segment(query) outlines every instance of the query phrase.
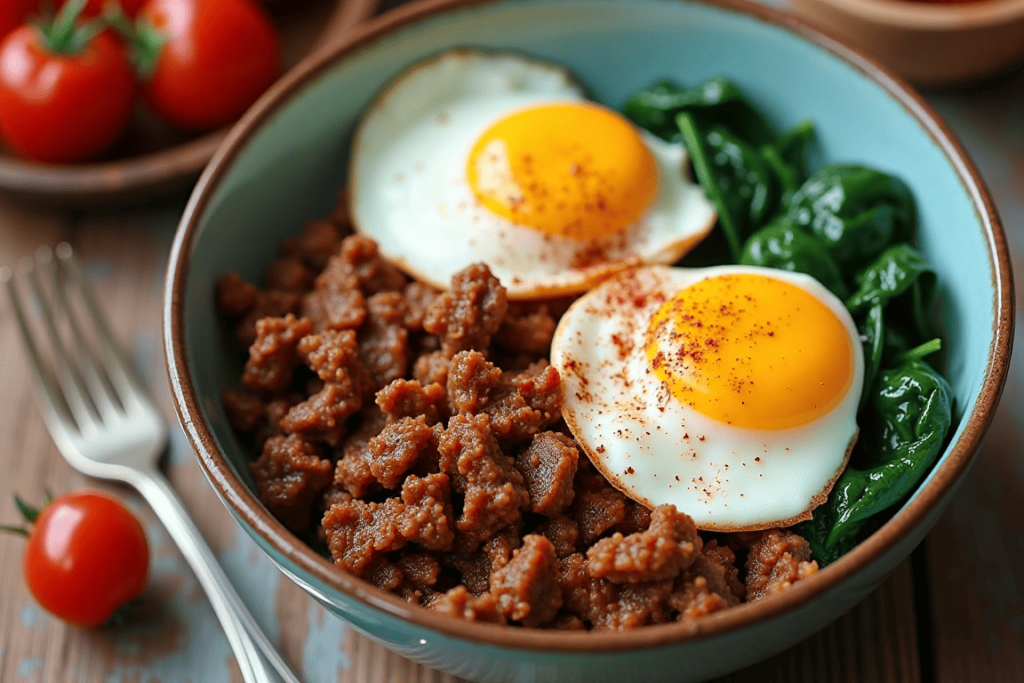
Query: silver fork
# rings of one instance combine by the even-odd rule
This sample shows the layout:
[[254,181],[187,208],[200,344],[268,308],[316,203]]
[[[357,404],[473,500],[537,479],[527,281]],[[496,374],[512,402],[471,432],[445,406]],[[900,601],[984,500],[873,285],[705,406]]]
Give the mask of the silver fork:
[[[121,355],[93,293],[67,243],[56,246],[57,265],[49,248],[40,247],[35,260],[23,259],[20,266],[35,295],[55,359],[51,368],[44,359],[29,325],[11,268],[0,268],[0,281],[6,285],[33,371],[37,399],[50,432],[60,452],[73,467],[91,477],[125,482],[139,491],[160,518],[202,585],[226,634],[246,683],[269,683],[273,680],[260,651],[286,683],[300,683],[239,598],[157,463],[167,444],[169,427]],[[58,329],[60,317],[66,319],[65,332],[74,343],[65,345]],[[70,294],[79,291],[80,306],[72,306]],[[92,324],[92,336],[88,338],[82,320]],[[45,288],[37,271],[42,271],[50,285]],[[88,341],[96,339],[99,353]],[[75,309],[85,309],[85,315],[77,314]]]

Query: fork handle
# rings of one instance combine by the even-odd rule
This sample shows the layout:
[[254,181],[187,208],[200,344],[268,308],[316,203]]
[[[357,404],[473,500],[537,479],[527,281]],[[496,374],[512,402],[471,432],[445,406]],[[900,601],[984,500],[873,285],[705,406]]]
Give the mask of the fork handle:
[[272,679],[260,656],[260,650],[285,683],[301,683],[264,633],[235,590],[165,476],[158,470],[140,472],[131,483],[144,497],[167,529],[201,584],[226,634],[246,683],[271,683]]

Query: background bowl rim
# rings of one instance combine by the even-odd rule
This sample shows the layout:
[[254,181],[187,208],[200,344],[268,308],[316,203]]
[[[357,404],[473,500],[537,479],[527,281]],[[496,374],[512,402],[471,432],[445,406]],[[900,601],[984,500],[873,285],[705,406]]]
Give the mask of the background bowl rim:
[[832,565],[769,600],[743,604],[693,620],[648,626],[623,632],[571,632],[528,629],[464,621],[414,605],[340,570],[280,524],[236,475],[219,448],[191,382],[184,339],[183,307],[193,241],[204,212],[232,163],[267,122],[297,94],[323,76],[341,60],[413,24],[467,8],[498,4],[501,0],[417,0],[362,24],[328,49],[303,61],[269,90],[232,129],[197,184],[179,224],[171,250],[164,293],[163,337],[169,382],[179,420],[205,473],[224,503],[248,531],[294,566],[286,568],[290,576],[297,568],[325,586],[369,607],[446,637],[511,650],[563,653],[605,653],[641,650],[702,639],[751,626],[794,610],[835,587],[879,558],[922,520],[970,466],[992,417],[1007,376],[1013,331],[1014,296],[1009,253],[1005,234],[984,181],[954,134],[917,92],[885,67],[791,15],[743,0],[690,0],[686,2],[750,17],[783,29],[846,62],[879,86],[914,117],[948,159],[970,198],[981,224],[993,273],[993,308],[995,323],[980,391],[973,413],[963,416],[963,432],[948,448],[949,453],[909,504],[872,535]]
[[913,30],[924,30],[953,33],[1024,20],[1024,4],[1017,0],[969,0],[965,2],[949,3],[908,0],[799,0],[804,5],[819,4],[837,8],[850,14],[882,25]]

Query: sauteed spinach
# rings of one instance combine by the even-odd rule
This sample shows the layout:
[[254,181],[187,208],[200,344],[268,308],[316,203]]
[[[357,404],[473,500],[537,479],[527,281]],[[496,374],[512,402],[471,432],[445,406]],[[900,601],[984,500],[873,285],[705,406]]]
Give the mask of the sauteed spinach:
[[848,467],[838,479],[828,499],[798,531],[807,538],[820,565],[834,562],[884,521],[883,513],[907,498],[926,475],[942,450],[952,421],[954,396],[946,380],[924,360],[941,349],[941,340],[933,333],[928,313],[936,288],[935,275],[924,256],[911,245],[918,219],[912,194],[902,179],[883,171],[852,163],[826,164],[808,175],[804,151],[814,136],[813,124],[804,120],[786,135],[775,135],[765,115],[725,78],[712,78],[688,90],[665,80],[635,93],[623,107],[623,113],[638,125],[667,140],[681,140],[688,148],[695,176],[718,211],[721,234],[733,262],[807,273],[842,299],[859,327],[865,357],[864,387],[858,415],[860,434]]

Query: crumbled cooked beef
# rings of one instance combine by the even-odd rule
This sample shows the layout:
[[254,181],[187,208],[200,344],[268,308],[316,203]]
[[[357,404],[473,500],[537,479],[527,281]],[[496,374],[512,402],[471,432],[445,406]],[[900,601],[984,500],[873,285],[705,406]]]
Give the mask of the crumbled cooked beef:
[[689,566],[700,552],[702,543],[692,519],[684,513],[678,512],[673,505],[661,505],[652,510],[650,528],[624,537],[620,532],[598,541],[587,551],[587,570],[590,576],[597,578],[605,578],[614,583],[636,584],[675,578],[679,572]]
[[509,375],[490,363],[477,351],[463,351],[453,357],[447,376],[447,391],[453,412],[482,413],[490,415],[492,430],[497,437],[510,440],[518,440],[528,438],[555,423],[560,417],[560,381],[557,371],[545,363],[534,366],[523,372]]
[[508,351],[536,356],[547,355],[556,325],[556,321],[549,312],[547,305],[539,303],[510,302],[505,316],[494,340],[495,344]]
[[298,236],[284,241],[281,250],[285,255],[301,259],[308,267],[317,272],[323,270],[331,256],[337,253],[340,247],[342,232],[341,228],[333,221],[320,219],[307,222]]
[[325,514],[323,521],[328,547],[337,565],[360,577],[381,554],[399,550],[409,541],[429,550],[449,550],[454,534],[451,523],[451,508],[448,490],[448,479],[443,473],[423,478],[409,476],[403,485],[401,498],[391,498],[379,503],[354,499],[334,505]]
[[374,391],[379,390],[394,380],[402,378],[407,374],[410,361],[409,334],[403,323],[406,308],[401,292],[380,292],[369,297],[366,302],[368,314],[358,334],[358,352],[363,365],[368,369],[373,380]]
[[650,526],[651,520],[651,510],[633,500],[627,499],[626,501],[625,516],[623,521],[613,526],[610,530],[613,532],[618,532],[625,536],[645,530]]
[[609,582],[593,583],[591,598],[591,611],[594,630],[626,630],[650,624],[663,623],[670,620],[671,608],[668,601],[673,588],[673,583],[671,579],[637,584],[617,585]]
[[[726,608],[739,602],[739,598],[735,596],[728,580],[727,569],[716,561],[717,553],[699,553],[691,565],[677,578],[673,592],[669,599],[669,604],[679,612],[677,619],[694,619]],[[712,541],[709,545],[716,543]]]
[[300,339],[309,333],[313,327],[307,318],[297,318],[290,313],[282,317],[261,318],[256,325],[257,338],[249,348],[249,358],[245,366],[242,378],[242,384],[253,391],[269,393],[282,391],[290,387],[294,374],[294,370],[299,361],[296,349]]
[[449,358],[461,351],[487,348],[493,335],[498,331],[508,306],[507,294],[505,289],[485,265],[477,263],[461,270],[453,277],[450,288],[435,299],[428,309],[422,325],[425,330],[440,337],[444,355]]
[[336,465],[334,482],[354,497],[361,498],[379,486],[370,468],[370,458],[368,450],[369,441],[381,431],[385,423],[384,416],[378,411],[368,413],[364,412],[359,426],[345,441],[342,447],[342,454]]
[[303,292],[310,287],[314,279],[314,274],[304,263],[300,258],[285,256],[271,262],[268,269],[268,283],[270,288],[294,292]]
[[542,535],[549,539],[555,548],[559,557],[566,557],[576,552],[576,546],[579,535],[579,528],[575,521],[563,515],[557,515],[537,525],[534,533]]
[[423,385],[436,384],[443,386],[447,386],[449,369],[451,360],[440,351],[436,350],[420,355],[413,364],[412,377]]
[[441,613],[471,621],[494,623],[504,623],[498,608],[498,602],[494,595],[487,593],[479,595],[473,595],[463,586],[457,586],[444,593],[436,596],[426,606]]
[[739,579],[739,569],[735,564],[736,558],[735,553],[729,548],[725,546],[720,546],[717,540],[712,540],[704,544],[702,551],[703,555],[717,565],[721,570],[726,587],[734,599],[730,601],[732,605],[739,602],[745,597],[745,586]]
[[529,496],[523,484],[522,475],[513,467],[511,458],[502,453],[491,433],[489,418],[485,415],[475,416],[463,413],[452,417],[446,429],[436,428],[441,470],[451,475],[454,490],[463,495],[464,500],[461,514],[456,524],[459,531],[458,548],[465,551],[471,550],[503,528],[517,522],[521,516],[521,510],[529,505]]
[[434,556],[423,553],[408,553],[397,559],[396,564],[408,584],[418,587],[432,587],[437,583],[441,570],[441,565]]
[[403,290],[408,281],[402,272],[380,256],[376,242],[365,236],[356,234],[343,238],[339,253],[330,259],[324,272],[332,272],[350,274],[355,277],[362,292],[368,296],[381,292]]
[[415,380],[396,379],[379,391],[376,396],[376,402],[390,422],[407,417],[422,416],[428,425],[432,426],[447,416],[447,398],[445,390],[441,385],[433,384],[423,385]]
[[369,440],[367,447],[367,452],[370,470],[374,477],[384,488],[393,489],[401,482],[405,474],[416,462],[424,450],[431,447],[433,431],[426,423],[424,417],[415,418],[407,417],[386,425],[380,433]]
[[423,331],[423,322],[430,306],[438,295],[437,291],[425,284],[415,281],[409,283],[405,289],[405,299],[407,303],[407,309],[404,321],[406,328],[413,332]]
[[746,562],[746,601],[755,601],[788,588],[794,583],[816,573],[819,569],[816,561],[810,561],[810,549],[807,541],[796,533],[786,530],[772,529],[765,532],[751,547]]
[[516,466],[523,475],[525,485],[530,495],[530,511],[550,517],[560,514],[571,504],[575,494],[573,485],[578,459],[578,450],[573,440],[561,434],[553,432],[545,432],[535,435],[529,447],[516,458]]
[[222,401],[229,420],[235,430],[244,433],[254,433],[265,419],[265,403],[261,397],[248,391],[233,389],[229,389],[222,394]]
[[404,576],[399,568],[382,557],[377,556],[366,572],[368,581],[382,590],[393,591],[399,588],[404,582]]
[[581,541],[588,546],[592,544],[604,533],[625,519],[626,509],[625,495],[607,485],[598,490],[577,490],[573,504],[570,509],[569,514],[579,526]]
[[365,297],[359,289],[356,278],[350,275],[342,279],[327,278],[323,273],[316,279],[316,287],[302,296],[301,303],[302,316],[309,318],[318,332],[327,329],[355,329],[362,325],[367,315]]
[[553,545],[545,536],[531,535],[524,536],[522,547],[514,552],[511,560],[491,575],[491,593],[498,598],[499,610],[507,619],[520,622],[526,627],[536,627],[553,619],[563,602],[556,574],[557,555]]
[[357,413],[362,405],[362,396],[354,390],[350,383],[327,382],[319,392],[303,402],[292,407],[279,423],[285,433],[302,435],[309,440],[322,441],[332,446],[338,446],[346,431],[346,420]]
[[356,333],[352,330],[327,329],[317,333],[309,334],[300,340],[297,349],[300,358],[325,382],[351,385],[352,392],[362,397],[372,389],[372,379],[359,359]]
[[291,529],[302,530],[309,524],[311,511],[322,490],[331,482],[332,463],[322,458],[320,450],[314,445],[295,435],[286,437],[280,436],[270,438],[264,446],[261,457],[250,466],[263,502],[272,513]]
[[259,290],[253,285],[243,280],[238,273],[233,272],[223,276],[217,280],[215,287],[215,300],[218,311],[223,315],[230,318],[240,318],[256,306],[259,296]]
[[295,292],[270,289],[258,293],[256,304],[237,322],[234,332],[236,339],[242,347],[248,348],[257,340],[257,322],[265,318],[278,318],[299,312],[301,299],[301,295]]

